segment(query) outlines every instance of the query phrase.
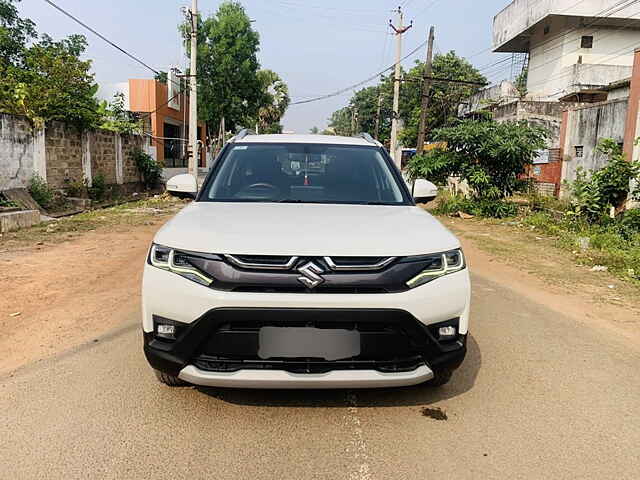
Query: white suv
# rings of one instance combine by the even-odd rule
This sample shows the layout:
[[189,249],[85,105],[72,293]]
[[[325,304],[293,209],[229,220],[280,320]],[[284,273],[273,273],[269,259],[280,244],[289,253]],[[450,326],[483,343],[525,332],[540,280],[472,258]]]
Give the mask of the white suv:
[[[382,146],[366,134],[356,138],[313,135],[251,135],[243,132],[226,145],[197,195],[194,177],[185,174],[169,180],[170,189],[194,194],[195,199],[157,233],[145,264],[142,294],[145,355],[161,381],[169,385],[192,384],[221,387],[276,388],[364,388],[446,383],[465,357],[470,305],[470,280],[459,242],[442,224],[415,203],[401,175]],[[430,189],[419,201],[435,195]]]

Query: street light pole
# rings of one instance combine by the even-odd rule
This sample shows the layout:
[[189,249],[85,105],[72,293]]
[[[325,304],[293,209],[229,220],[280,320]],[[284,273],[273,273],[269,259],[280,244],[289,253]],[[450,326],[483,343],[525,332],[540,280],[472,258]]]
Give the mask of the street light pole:
[[189,136],[190,154],[188,158],[188,172],[192,174],[197,181],[198,175],[199,153],[198,144],[198,122],[197,99],[197,28],[198,24],[197,9],[197,0],[192,0],[192,6],[190,11],[191,25],[190,73],[189,78],[190,91],[189,100]]

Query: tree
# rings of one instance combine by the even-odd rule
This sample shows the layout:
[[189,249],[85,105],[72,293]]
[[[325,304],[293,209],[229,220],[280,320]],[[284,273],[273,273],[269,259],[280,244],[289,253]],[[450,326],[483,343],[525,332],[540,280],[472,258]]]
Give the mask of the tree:
[[168,73],[165,71],[159,71],[158,73],[154,75],[154,79],[159,82],[165,84],[167,84],[168,80]]
[[540,149],[545,147],[548,135],[547,131],[541,127],[523,122],[512,122],[498,123],[491,120],[465,120],[452,127],[440,129],[434,133],[435,140],[446,143],[446,148],[437,148],[415,157],[409,162],[408,169],[411,178],[426,178],[443,184],[449,176],[458,176],[467,181],[473,190],[475,198],[497,200],[513,194],[519,184],[519,177],[525,173]]
[[[233,130],[239,126],[247,126],[251,120],[256,118],[263,99],[262,85],[258,76],[259,64],[257,58],[259,47],[259,35],[251,27],[250,20],[240,3],[233,1],[224,1],[220,5],[216,13],[206,19],[198,18],[198,58],[197,79],[199,88],[198,107],[200,119],[207,123],[211,131],[217,131],[220,121],[224,117],[227,129]],[[189,40],[190,24],[186,22],[180,28],[184,35],[186,47],[190,55],[190,44]]]
[[99,123],[98,106],[95,96],[98,87],[90,70],[92,61],[80,59],[81,54],[85,51],[87,44],[85,37],[78,35],[72,35],[60,41],[54,41],[50,36],[43,34],[40,40],[22,52],[21,68],[12,68],[0,81],[3,90],[8,94],[0,104],[0,108],[11,113],[24,115],[37,125],[53,120],[62,120],[82,126],[95,126]]
[[98,108],[98,114],[102,120],[99,128],[116,132],[130,134],[141,133],[142,129],[142,123],[136,120],[133,114],[125,108],[125,98],[123,93],[115,93],[112,102],[101,101]]
[[309,130],[310,134],[319,134],[321,133],[319,128],[316,125]]
[[96,126],[99,122],[97,101],[94,97],[98,88],[90,71],[92,61],[79,59],[87,47],[86,39],[80,35],[72,35],[60,41],[54,41],[50,36],[43,34],[40,39],[28,45],[36,36],[35,25],[31,20],[19,18],[15,3],[19,0],[0,0],[0,63],[0,110],[10,113],[25,115],[36,125],[41,125],[50,120],[63,120],[83,126]]
[[20,18],[15,4],[21,0],[0,0],[0,74],[9,67],[21,67],[23,58],[22,54],[26,46],[27,42],[36,36],[35,24],[31,20]]
[[280,122],[286,111],[290,102],[288,87],[284,81],[273,71],[266,69],[258,71],[258,78],[260,82],[262,97],[260,100],[260,106],[255,124],[257,122],[260,133],[281,133],[282,129]]
[[[445,82],[434,81],[429,93],[430,97],[429,108],[427,115],[427,132],[449,125],[457,119],[458,107],[460,103],[482,87]],[[408,82],[403,87],[403,92],[400,115],[405,119],[405,126],[401,135],[401,140],[404,145],[415,146],[416,142],[420,116],[422,78],[425,66],[423,62],[417,62],[415,67],[408,72],[407,77]],[[458,56],[452,51],[445,54],[436,54],[433,61],[433,77],[470,82],[486,83],[486,78],[465,59]]]
[[341,109],[334,112],[329,120],[329,129],[336,135],[348,136],[352,134],[352,113],[350,107],[345,107]]
[[[360,130],[375,133],[378,104],[380,105],[379,140],[384,143],[389,141],[391,128],[393,89],[393,76],[382,76],[379,85],[364,88],[356,92],[348,104],[357,110]],[[449,125],[456,120],[458,104],[481,87],[434,81],[429,93],[430,99],[427,120],[428,132]],[[403,74],[406,81],[402,84],[400,99],[400,117],[406,123],[401,135],[401,140],[404,145],[415,146],[420,115],[423,73],[426,65],[418,60],[413,68]],[[486,79],[466,59],[459,57],[452,51],[445,54],[436,54],[433,61],[433,77],[473,82],[485,83]],[[331,120],[336,125],[329,124],[340,130],[344,130],[348,124],[343,112],[339,111],[334,113]]]

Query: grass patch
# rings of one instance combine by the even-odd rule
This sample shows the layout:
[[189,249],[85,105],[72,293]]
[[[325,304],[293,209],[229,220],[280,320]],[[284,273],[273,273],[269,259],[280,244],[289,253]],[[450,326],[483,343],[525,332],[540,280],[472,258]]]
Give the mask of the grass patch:
[[640,282],[640,232],[629,231],[625,228],[622,220],[593,224],[569,219],[565,217],[559,219],[548,213],[542,212],[537,212],[518,219],[522,224],[529,227],[534,231],[554,238],[558,246],[575,254],[579,263],[586,265],[598,265],[605,266],[618,277]]
[[26,229],[0,235],[0,247],[9,248],[36,244],[44,241],[54,243],[63,241],[78,234],[102,228],[109,228],[115,230],[125,230],[131,226],[152,224],[176,212],[185,205],[186,201],[175,198],[168,195],[162,195],[138,201],[124,203],[108,208],[90,211],[40,224]]
[[[468,213],[484,219],[488,222],[500,222],[496,219],[512,218],[509,223],[526,231],[552,238],[554,246],[573,253],[579,264],[589,266],[605,266],[617,277],[640,284],[640,209],[632,209],[615,219],[604,217],[592,222],[566,214],[570,204],[553,198],[536,196],[524,196],[516,199],[493,202],[489,205],[459,196],[444,193],[431,211],[437,215],[456,215],[460,212]],[[509,253],[504,247],[498,253]]]

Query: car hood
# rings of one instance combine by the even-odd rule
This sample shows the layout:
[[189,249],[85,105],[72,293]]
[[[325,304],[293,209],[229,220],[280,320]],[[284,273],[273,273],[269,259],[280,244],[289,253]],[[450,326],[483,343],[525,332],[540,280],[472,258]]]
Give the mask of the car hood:
[[155,243],[183,250],[223,254],[319,256],[400,256],[417,255],[445,251],[459,247],[459,241],[438,220],[421,208],[413,206],[381,206],[359,205],[248,203],[192,202],[162,227],[155,237]]

